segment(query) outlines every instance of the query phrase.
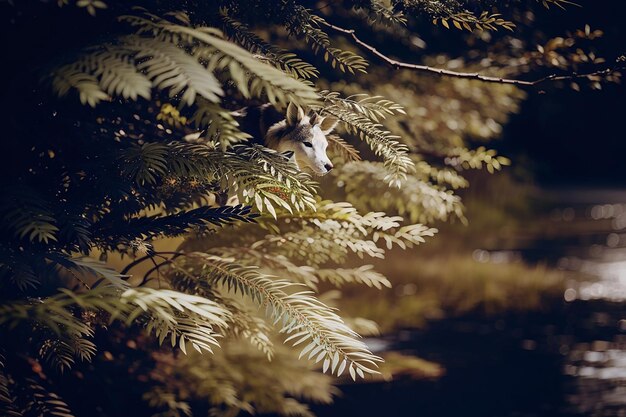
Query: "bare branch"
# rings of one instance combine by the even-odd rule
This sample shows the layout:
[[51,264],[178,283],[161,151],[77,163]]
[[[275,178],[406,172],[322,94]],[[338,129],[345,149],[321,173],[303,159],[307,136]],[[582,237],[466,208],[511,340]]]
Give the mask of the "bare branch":
[[390,58],[371,45],[363,41],[356,35],[356,31],[352,29],[346,29],[329,23],[320,18],[318,22],[338,32],[351,36],[354,42],[391,66],[397,69],[401,68],[458,78],[473,79],[491,83],[508,84],[523,87],[534,87],[549,82],[572,80],[597,76],[608,76],[621,68],[606,68],[592,72],[580,74],[574,73],[563,75],[553,74],[532,81],[489,76],[474,72],[460,72],[456,71],[400,61]]

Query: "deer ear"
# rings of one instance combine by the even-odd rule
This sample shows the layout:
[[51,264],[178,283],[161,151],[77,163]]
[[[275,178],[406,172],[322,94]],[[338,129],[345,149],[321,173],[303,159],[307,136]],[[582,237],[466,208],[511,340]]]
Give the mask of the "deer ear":
[[326,135],[332,132],[334,128],[335,128],[339,121],[337,118],[331,117],[326,117],[321,120],[320,125],[322,132]]
[[287,108],[286,117],[286,124],[292,126],[298,124],[304,117],[304,111],[298,106],[291,101]]
[[316,113],[312,113],[310,117],[310,118],[309,122],[311,126],[315,126],[317,124],[321,124],[324,118],[318,114]]

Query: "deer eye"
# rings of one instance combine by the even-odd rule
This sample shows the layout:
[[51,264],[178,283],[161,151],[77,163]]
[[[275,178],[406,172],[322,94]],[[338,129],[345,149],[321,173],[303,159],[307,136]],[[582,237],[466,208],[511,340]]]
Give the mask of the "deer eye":
[[303,142],[303,145],[307,147],[312,148],[313,146],[314,145],[310,142],[307,141]]

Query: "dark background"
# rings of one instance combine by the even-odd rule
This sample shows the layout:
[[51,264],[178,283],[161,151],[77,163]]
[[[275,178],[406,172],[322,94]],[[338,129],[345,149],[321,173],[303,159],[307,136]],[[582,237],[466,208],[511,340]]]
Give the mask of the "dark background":
[[[495,146],[512,159],[515,165],[522,165],[533,173],[538,182],[545,185],[567,185],[617,187],[626,185],[626,87],[622,84],[605,86],[600,92],[587,89],[577,92],[567,89],[561,90],[549,89],[543,94],[538,91],[531,91],[521,110],[505,128],[502,142]],[[593,29],[601,29],[606,33],[599,43],[605,58],[610,59],[626,53],[626,1],[614,1],[588,0],[579,2],[583,8],[570,7],[565,11],[554,9],[537,15],[536,26],[557,34],[569,29],[583,28],[586,23]]]

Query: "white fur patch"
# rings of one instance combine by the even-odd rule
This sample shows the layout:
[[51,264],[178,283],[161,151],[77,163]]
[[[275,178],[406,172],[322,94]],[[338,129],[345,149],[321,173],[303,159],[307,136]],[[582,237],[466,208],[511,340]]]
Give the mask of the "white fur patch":
[[[266,146],[282,152],[293,152],[293,158],[299,169],[308,171],[318,175],[326,175],[334,166],[326,154],[328,143],[326,135],[330,133],[336,125],[336,121],[326,119],[318,115],[311,117],[291,107],[288,111],[287,119],[275,124],[268,129],[265,140]],[[287,134],[281,134],[287,130]]]

